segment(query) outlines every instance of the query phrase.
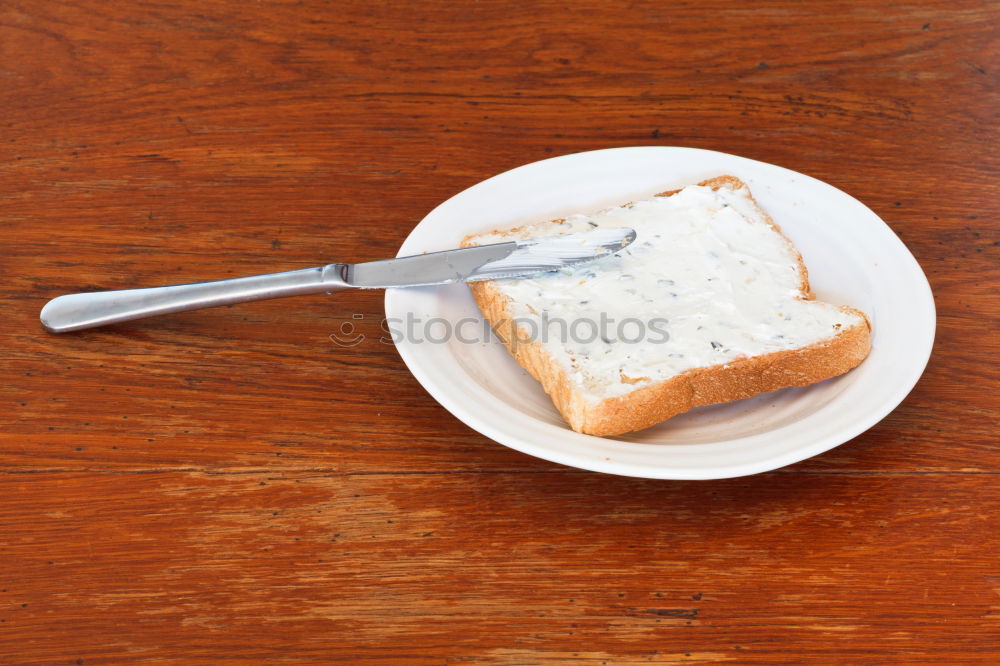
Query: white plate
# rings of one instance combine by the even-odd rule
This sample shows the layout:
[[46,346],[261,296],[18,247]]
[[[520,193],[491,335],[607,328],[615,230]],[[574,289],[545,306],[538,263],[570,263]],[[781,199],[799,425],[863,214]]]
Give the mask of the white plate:
[[438,341],[463,318],[482,318],[465,285],[387,291],[385,304],[387,320],[398,330],[410,316],[415,336],[397,342],[398,351],[415,377],[438,402],[466,424],[495,441],[528,454],[578,468],[628,476],[671,479],[708,479],[734,477],[772,470],[827,451],[871,427],[898,405],[914,386],[928,361],[935,330],[935,309],[929,285],[919,265],[900,240],[876,214],[849,195],[816,179],[773,165],[718,152],[676,147],[631,147],[579,153],[528,164],[481,182],[441,204],[416,226],[399,251],[400,256],[456,247],[466,234],[597,210],[727,173],[740,177],[802,253],[817,299],[857,307],[868,313],[873,325],[873,350],[863,364],[846,375],[805,388],[781,390],[734,403],[697,409],[645,430],[607,439],[570,431],[538,384],[519,367],[499,341],[468,343],[470,339],[484,338],[482,325],[464,324],[462,338],[435,343],[423,339],[425,334]]

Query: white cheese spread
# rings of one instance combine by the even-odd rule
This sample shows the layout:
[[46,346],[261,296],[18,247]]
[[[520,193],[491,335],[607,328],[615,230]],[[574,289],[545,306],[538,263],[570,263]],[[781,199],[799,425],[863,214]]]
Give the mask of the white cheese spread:
[[577,388],[593,400],[619,396],[695,368],[723,365],[737,359],[804,347],[834,336],[839,330],[861,323],[859,316],[825,303],[807,300],[797,251],[763,216],[745,189],[690,186],[671,196],[652,198],[587,216],[577,215],[560,222],[529,226],[509,233],[493,232],[471,239],[479,244],[612,227],[633,227],[637,240],[616,255],[579,266],[531,278],[495,281],[496,288],[509,300],[509,311],[524,334],[542,343]]

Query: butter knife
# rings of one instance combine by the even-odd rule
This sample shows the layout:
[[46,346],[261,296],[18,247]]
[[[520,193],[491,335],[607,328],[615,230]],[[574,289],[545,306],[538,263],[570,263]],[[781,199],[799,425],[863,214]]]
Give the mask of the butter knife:
[[386,260],[354,264],[335,263],[320,267],[266,275],[174,286],[72,294],[51,299],[41,310],[40,321],[48,332],[61,333],[165,314],[281,297],[341,291],[352,288],[367,289],[439,285],[451,283],[514,278],[553,271],[613,254],[630,244],[637,236],[631,228],[612,228],[435,252]]

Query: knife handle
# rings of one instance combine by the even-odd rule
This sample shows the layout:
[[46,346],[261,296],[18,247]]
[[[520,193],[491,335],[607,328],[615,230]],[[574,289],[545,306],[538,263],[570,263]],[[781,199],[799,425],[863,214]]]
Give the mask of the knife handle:
[[41,311],[40,318],[43,327],[50,332],[57,333],[79,330],[158,315],[288,296],[340,291],[350,287],[345,280],[347,264],[331,264],[326,266],[266,275],[176,286],[71,294],[58,297],[48,302]]

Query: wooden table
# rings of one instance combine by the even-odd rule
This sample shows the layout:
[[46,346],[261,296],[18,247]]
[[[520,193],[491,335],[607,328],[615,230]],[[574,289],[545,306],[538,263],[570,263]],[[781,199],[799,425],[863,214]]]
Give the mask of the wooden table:
[[[998,379],[1000,262],[997,3],[984,2],[539,3],[459,2],[388,3],[7,0],[0,4],[0,222],[3,316],[0,403],[0,664],[351,662],[355,663],[998,663],[1000,659]],[[276,301],[190,313],[60,337],[43,333],[36,318],[44,301],[65,292],[176,283],[307,267],[338,258],[374,259],[393,255],[415,222],[447,197],[495,173],[544,157],[597,148],[632,145],[681,145],[721,150],[785,166],[825,180],[861,199],[887,221],[921,261],[936,294],[939,326],[935,351],[923,379],[899,408],[864,435],[824,455],[773,473],[717,482],[670,482],[621,478],[568,469],[508,450],[462,425],[424,392],[389,345],[337,346],[328,338],[352,312],[379,321],[381,293]]]

